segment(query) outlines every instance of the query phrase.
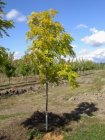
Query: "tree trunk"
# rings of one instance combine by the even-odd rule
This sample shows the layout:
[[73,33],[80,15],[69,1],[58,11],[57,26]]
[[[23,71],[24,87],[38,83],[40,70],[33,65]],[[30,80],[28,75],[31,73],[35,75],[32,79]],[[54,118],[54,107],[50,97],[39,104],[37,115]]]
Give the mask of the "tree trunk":
[[11,78],[9,76],[9,84],[10,86],[10,82]]
[[48,130],[48,81],[46,81],[46,120],[45,118],[46,122],[46,133]]
[[24,82],[24,79],[22,78],[24,78],[22,74],[21,81],[22,82]]

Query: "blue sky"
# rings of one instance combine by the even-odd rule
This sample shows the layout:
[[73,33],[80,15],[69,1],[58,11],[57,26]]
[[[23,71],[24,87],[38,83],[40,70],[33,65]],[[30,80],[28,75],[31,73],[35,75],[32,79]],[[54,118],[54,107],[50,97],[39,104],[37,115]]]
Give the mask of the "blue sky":
[[16,53],[15,54],[17,58],[22,55],[23,55],[28,46],[25,35],[28,30],[27,21],[26,23],[27,16],[31,14],[31,12],[35,11],[36,12],[50,9],[52,8],[57,10],[58,14],[56,20],[58,20],[64,27],[67,32],[71,34],[75,41],[72,44],[77,55],[77,58],[82,59],[80,58],[91,60],[93,60],[97,62],[105,62],[105,0],[23,0],[25,1],[19,0],[4,0],[7,4],[4,9],[7,14],[6,17],[8,19],[12,19],[14,22],[15,28],[12,29],[7,32],[11,35],[8,37],[0,38],[0,45],[1,45],[7,48],[10,48],[11,51],[15,51]]

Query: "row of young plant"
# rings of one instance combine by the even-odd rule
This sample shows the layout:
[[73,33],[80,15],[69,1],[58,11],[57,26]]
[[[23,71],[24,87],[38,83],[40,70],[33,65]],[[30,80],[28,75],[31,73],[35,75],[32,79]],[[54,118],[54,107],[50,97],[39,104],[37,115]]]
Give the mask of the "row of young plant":
[[[32,61],[32,59],[30,59],[30,55],[28,54],[26,54],[20,59],[15,60],[14,57],[14,53],[9,52],[8,50],[2,47],[0,47],[0,53],[1,51],[2,55],[0,55],[0,63],[1,67],[0,68],[0,72],[6,75],[9,79],[9,82],[11,77],[23,76],[38,75],[38,69],[36,65]],[[90,70],[100,70],[105,69],[105,63],[94,63],[93,61],[87,60],[82,60],[84,59],[80,60],[65,62],[69,65],[71,65],[73,71],[78,72],[84,72]]]
[[85,60],[81,59],[83,60],[78,60],[70,62],[72,69],[77,72],[83,72],[91,70],[101,70],[105,69],[105,63],[96,63],[90,60]]
[[32,62],[28,55],[25,55],[20,59],[15,60],[14,57],[14,53],[9,52],[8,50],[2,47],[0,47],[0,53],[1,51],[0,58],[0,68],[1,78],[6,76],[7,77],[9,78],[9,82],[10,84],[11,77],[27,76],[39,75],[38,74],[38,72],[36,67],[32,65],[34,64]]

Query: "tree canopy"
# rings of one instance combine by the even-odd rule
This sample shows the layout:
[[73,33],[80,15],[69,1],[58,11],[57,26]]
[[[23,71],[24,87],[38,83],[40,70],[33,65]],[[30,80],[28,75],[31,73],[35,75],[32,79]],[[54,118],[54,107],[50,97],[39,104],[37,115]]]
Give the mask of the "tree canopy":
[[1,0],[0,1],[0,37],[3,37],[4,34],[8,36],[9,36],[9,35],[6,30],[13,27],[13,22],[10,20],[6,20],[4,17],[5,13],[4,13],[3,9],[5,5],[5,3]]
[[29,27],[29,31],[27,33],[27,39],[31,40],[31,44],[29,48],[30,53],[34,63],[37,65],[39,72],[39,76],[41,77],[41,81],[44,82],[46,81],[46,73],[47,75],[47,81],[51,82],[55,82],[58,83],[61,76],[67,77],[72,85],[75,86],[76,84],[75,79],[77,75],[72,71],[71,66],[66,64],[65,59],[67,55],[71,57],[73,57],[75,54],[71,45],[71,43],[73,40],[73,38],[67,33],[65,31],[61,24],[59,22],[55,21],[54,17],[56,16],[57,12],[57,11],[52,9],[47,11],[41,12],[32,12],[31,16],[29,16],[29,20],[28,23]]
[[7,49],[3,48],[5,47],[0,46],[0,66],[3,66],[4,65],[6,61],[8,56]]

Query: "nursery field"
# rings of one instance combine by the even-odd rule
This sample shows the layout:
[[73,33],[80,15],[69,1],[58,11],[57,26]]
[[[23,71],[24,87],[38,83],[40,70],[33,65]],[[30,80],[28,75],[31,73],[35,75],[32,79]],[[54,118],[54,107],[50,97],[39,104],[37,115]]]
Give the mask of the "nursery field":
[[[77,80],[79,83],[79,87],[75,89],[71,89],[66,81],[58,86],[54,85],[50,85],[49,94],[49,106],[48,110],[49,110],[48,116],[49,126],[49,131],[45,134],[45,93],[44,86],[34,83],[27,85],[28,83],[23,82],[24,86],[24,89],[28,89],[24,93],[20,94],[12,94],[9,96],[0,96],[0,140],[38,140],[36,139],[45,140],[105,140],[105,134],[104,136],[105,128],[105,70],[95,70],[97,71],[92,71],[84,73],[81,73]],[[11,90],[4,85],[3,88],[7,88],[4,90]],[[13,84],[11,84],[12,88],[13,89],[17,88],[16,85],[13,88]],[[19,91],[23,86],[19,86],[18,89]],[[0,91],[2,94],[2,89]]]
[[104,17],[105,7],[104,9],[105,1],[100,2],[96,0],[94,1],[90,0],[86,1],[59,1],[47,1],[27,1],[25,4],[20,1],[16,1],[0,0],[0,140],[105,140],[105,39]]

